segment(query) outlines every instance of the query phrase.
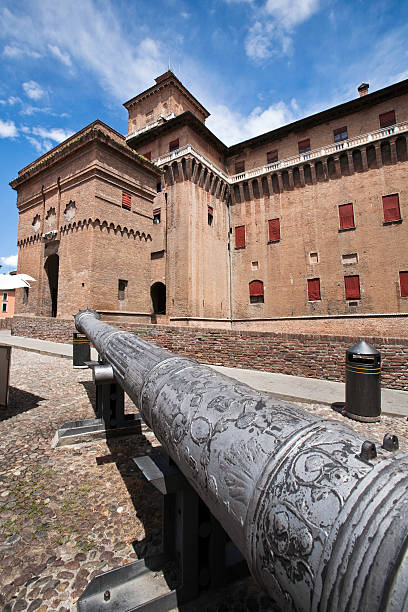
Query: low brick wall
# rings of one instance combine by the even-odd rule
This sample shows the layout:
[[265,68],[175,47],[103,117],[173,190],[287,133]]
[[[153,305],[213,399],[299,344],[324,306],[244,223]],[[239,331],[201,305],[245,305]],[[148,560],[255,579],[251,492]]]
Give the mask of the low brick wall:
[[0,318],[0,329],[11,329],[12,317],[6,317],[4,318]]
[[[390,388],[408,390],[408,339],[399,338],[340,336],[304,334],[289,334],[253,331],[237,331],[156,325],[128,324],[115,324],[120,328],[136,333],[141,337],[173,352],[194,358],[200,362],[241,368],[256,369],[300,376],[340,381],[344,380],[345,350],[359,340],[364,339],[381,351],[383,363],[382,385]],[[63,342],[72,342],[73,321],[16,315],[13,320],[12,334]]]

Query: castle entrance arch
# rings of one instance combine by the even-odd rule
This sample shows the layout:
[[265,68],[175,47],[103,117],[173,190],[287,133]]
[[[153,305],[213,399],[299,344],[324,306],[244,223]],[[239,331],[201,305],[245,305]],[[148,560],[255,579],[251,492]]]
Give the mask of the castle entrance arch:
[[45,262],[44,267],[47,275],[49,292],[48,297],[45,301],[46,312],[46,316],[57,317],[58,288],[59,266],[59,257],[56,253],[52,255],[48,256]]
[[166,314],[166,286],[160,282],[155,282],[151,287],[150,291],[153,309],[153,314]]

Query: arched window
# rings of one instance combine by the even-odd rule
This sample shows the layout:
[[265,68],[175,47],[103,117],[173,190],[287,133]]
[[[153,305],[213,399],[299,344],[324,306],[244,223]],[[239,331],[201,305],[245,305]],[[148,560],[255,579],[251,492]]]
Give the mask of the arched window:
[[316,179],[318,181],[324,181],[325,178],[324,173],[323,163],[320,161],[319,161],[315,163],[315,167]]
[[293,169],[293,179],[294,185],[295,187],[299,187],[301,186],[300,173],[298,166]]
[[391,150],[390,143],[386,141],[381,144],[381,156],[383,165],[386,165],[391,164],[392,159],[391,158]]
[[346,153],[344,153],[340,155],[340,163],[341,175],[344,176],[348,176],[350,173],[349,166],[348,157]]
[[363,171],[363,167],[361,151],[359,149],[355,149],[352,154],[353,164],[354,170],[355,172],[359,172]]
[[249,290],[250,302],[251,304],[256,303],[264,303],[264,291],[263,282],[259,280],[254,280],[249,283]]
[[335,162],[332,156],[327,159],[328,172],[329,178],[333,178],[332,179],[336,178],[337,173],[336,170]]
[[303,166],[304,172],[304,176],[305,184],[308,185],[313,185],[312,176],[310,164],[307,164]]
[[405,137],[402,136],[397,139],[396,143],[397,161],[399,162],[408,160],[407,159],[407,146]]

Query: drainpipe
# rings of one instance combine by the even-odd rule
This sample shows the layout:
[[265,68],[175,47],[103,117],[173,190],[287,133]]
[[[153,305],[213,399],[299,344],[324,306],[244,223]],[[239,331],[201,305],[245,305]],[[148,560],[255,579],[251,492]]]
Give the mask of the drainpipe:
[[230,328],[232,329],[233,308],[232,297],[232,264],[231,241],[231,213],[230,209],[231,201],[231,197],[228,193],[227,205],[228,217],[228,253],[229,275],[229,289],[230,311]]

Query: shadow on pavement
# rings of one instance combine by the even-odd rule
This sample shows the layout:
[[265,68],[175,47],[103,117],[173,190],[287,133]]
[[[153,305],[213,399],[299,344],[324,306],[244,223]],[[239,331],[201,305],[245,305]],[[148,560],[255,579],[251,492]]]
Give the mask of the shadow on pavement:
[[45,401],[45,398],[36,395],[18,388],[11,386],[9,388],[9,398],[7,407],[0,406],[0,422],[8,419],[37,407],[38,407],[40,402]]

